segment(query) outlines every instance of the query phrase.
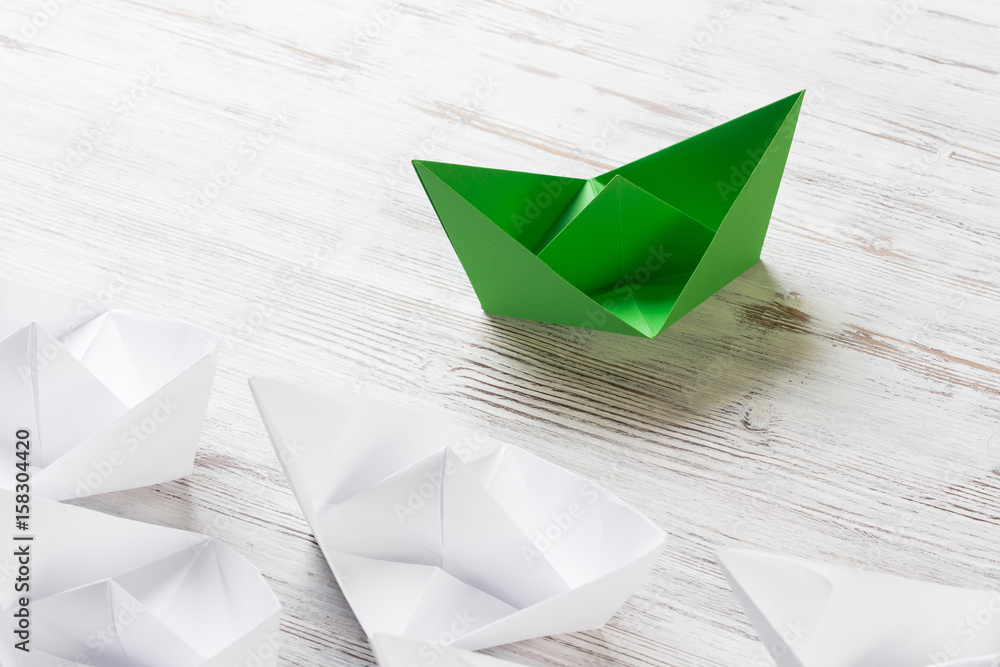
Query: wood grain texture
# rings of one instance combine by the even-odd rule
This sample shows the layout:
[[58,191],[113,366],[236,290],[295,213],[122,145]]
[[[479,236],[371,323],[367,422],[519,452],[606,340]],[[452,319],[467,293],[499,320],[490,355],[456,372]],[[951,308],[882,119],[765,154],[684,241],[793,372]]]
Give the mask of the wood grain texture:
[[[353,388],[467,421],[608,486],[670,532],[670,546],[650,577],[604,630],[535,640],[490,651],[535,665],[771,665],[712,559],[716,547],[739,544],[958,585],[1000,587],[1000,230],[997,219],[1000,172],[1000,12],[995,4],[970,0],[889,2],[557,0],[404,1],[236,0],[10,0],[0,11],[0,87],[3,275],[110,305],[188,320],[225,336],[195,474],[186,480],[80,501],[90,508],[218,536],[259,566],[283,602],[282,665],[370,665],[371,653],[292,497],[253,405],[245,380],[253,373]],[[653,341],[485,316],[408,163],[417,158],[589,177],[804,88],[809,90],[760,264]]]

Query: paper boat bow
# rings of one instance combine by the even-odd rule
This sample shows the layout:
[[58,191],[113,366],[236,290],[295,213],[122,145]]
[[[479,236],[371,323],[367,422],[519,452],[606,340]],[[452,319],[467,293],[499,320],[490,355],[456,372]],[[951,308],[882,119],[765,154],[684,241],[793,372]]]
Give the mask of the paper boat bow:
[[5,405],[0,414],[0,488],[13,488],[18,452],[14,435],[24,428],[31,436],[27,454],[34,494],[60,500],[150,485],[190,474],[216,367],[217,336],[194,326],[123,311],[101,311],[80,300],[0,279],[0,400]]
[[492,441],[479,432],[367,398],[257,378],[251,384],[260,412],[296,497],[345,595],[364,630],[475,649],[541,636],[601,627],[633,591],[655,563],[664,546],[665,534],[640,514],[603,489],[520,448]]
[[803,91],[629,164],[588,180],[414,160],[415,170],[475,290],[484,311],[494,314],[637,336],[654,337],[758,261],[803,98]]
[[[257,569],[240,555],[218,541],[202,535],[113,517],[86,509],[37,498],[31,504],[30,532],[1,531],[5,546],[29,550],[30,592],[16,593],[12,584],[0,588],[3,636],[0,663],[5,667],[68,667],[79,664],[100,667],[228,667],[251,664],[261,667],[276,666],[279,603]],[[30,595],[28,653],[11,647],[19,638],[8,625],[19,622],[20,595]],[[17,571],[20,557],[0,556],[5,571]],[[6,507],[14,507],[14,493],[0,490],[0,502]],[[34,536],[32,541],[15,541],[13,537]]]
[[952,587],[806,560],[742,550],[727,549],[718,552],[717,561],[741,604],[779,667],[995,667],[1000,664],[1000,592]]

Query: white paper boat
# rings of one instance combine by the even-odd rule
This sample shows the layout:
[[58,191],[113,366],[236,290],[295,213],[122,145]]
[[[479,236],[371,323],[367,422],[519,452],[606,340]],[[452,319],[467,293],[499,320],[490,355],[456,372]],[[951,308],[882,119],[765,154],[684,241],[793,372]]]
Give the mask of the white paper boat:
[[[247,560],[222,543],[202,535],[119,518],[37,497],[32,500],[28,532],[13,531],[13,520],[3,522],[4,554],[26,547],[29,551],[30,621],[28,653],[12,647],[24,638],[15,634],[20,593],[14,592],[14,573],[20,573],[20,557],[0,556],[5,580],[0,588],[3,640],[0,644],[0,663],[5,667],[48,667],[78,665],[98,667],[228,667],[252,665],[267,667],[277,665],[279,603],[257,569]],[[0,490],[0,507],[14,508],[14,494]],[[27,535],[34,536],[32,541],[14,540]]]
[[600,628],[640,584],[663,550],[666,535],[646,518],[599,486],[513,446],[491,440],[480,432],[368,398],[342,392],[306,388],[275,380],[253,379],[251,383],[263,420],[298,500],[347,599],[367,634],[390,634],[473,650],[545,635]]
[[379,667],[419,667],[432,665],[436,667],[510,667],[520,664],[464,650],[424,641],[381,634],[370,637],[374,654]]
[[0,279],[0,445],[0,488],[13,489],[16,458],[15,434],[23,428],[31,434],[29,457],[33,494],[60,500],[160,483],[190,474],[213,380],[216,361],[217,336],[187,324],[121,311],[99,312],[83,301]]
[[1000,592],[958,588],[795,558],[741,550],[720,550],[716,559],[737,597],[779,667],[997,667],[1000,663]]

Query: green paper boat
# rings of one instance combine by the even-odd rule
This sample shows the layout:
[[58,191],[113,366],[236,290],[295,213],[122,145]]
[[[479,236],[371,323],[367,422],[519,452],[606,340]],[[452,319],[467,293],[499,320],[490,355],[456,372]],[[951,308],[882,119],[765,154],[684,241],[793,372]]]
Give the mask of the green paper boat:
[[423,161],[412,163],[486,313],[652,338],[758,262],[805,90],[617,169],[588,180]]

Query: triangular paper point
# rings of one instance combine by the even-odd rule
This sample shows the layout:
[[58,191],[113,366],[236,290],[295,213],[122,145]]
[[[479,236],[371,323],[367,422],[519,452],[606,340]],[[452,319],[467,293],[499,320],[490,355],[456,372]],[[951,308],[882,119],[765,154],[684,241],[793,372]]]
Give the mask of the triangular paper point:
[[961,588],[816,561],[739,549],[725,549],[717,553],[717,561],[737,598],[778,667],[874,667],[881,664],[896,667],[986,667],[1000,656],[1000,628],[988,627],[979,632],[967,632],[962,629],[979,611],[1000,608],[1000,594],[992,591]]

